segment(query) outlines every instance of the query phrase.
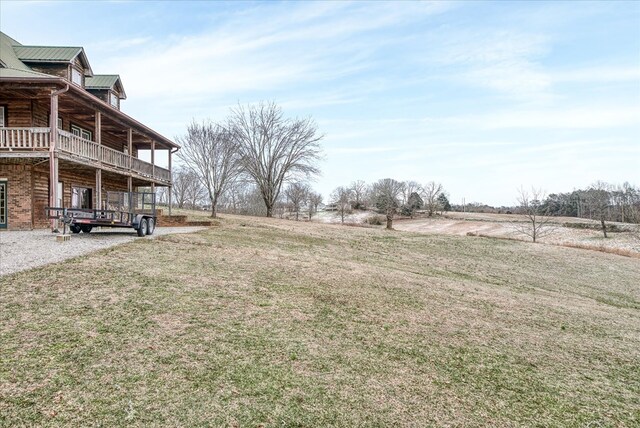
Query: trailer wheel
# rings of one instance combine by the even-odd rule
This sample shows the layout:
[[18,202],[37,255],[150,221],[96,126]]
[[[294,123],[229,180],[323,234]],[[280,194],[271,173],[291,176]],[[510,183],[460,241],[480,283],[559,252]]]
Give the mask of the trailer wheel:
[[72,224],[69,226],[72,233],[76,234],[80,233],[81,229],[79,225],[73,224]]
[[137,233],[139,237],[144,237],[147,233],[148,227],[147,220],[143,218],[143,219],[140,220],[139,226],[137,232]]
[[151,235],[154,233],[155,227],[155,222],[153,218],[149,218],[148,220],[147,229],[147,235]]
[[87,234],[91,232],[92,228],[92,225],[81,225],[80,228],[82,231],[82,232]]

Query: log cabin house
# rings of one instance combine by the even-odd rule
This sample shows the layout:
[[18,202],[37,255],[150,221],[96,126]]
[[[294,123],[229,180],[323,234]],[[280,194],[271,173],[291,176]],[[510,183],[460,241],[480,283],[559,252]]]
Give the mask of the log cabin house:
[[[26,229],[56,227],[45,215],[45,206],[102,209],[106,191],[135,191],[140,187],[172,186],[171,156],[180,146],[120,111],[120,102],[127,98],[119,75],[95,75],[82,47],[24,46],[0,31],[0,229]],[[155,165],[157,150],[167,150],[168,169]],[[149,149],[151,163],[140,159],[138,153]]]

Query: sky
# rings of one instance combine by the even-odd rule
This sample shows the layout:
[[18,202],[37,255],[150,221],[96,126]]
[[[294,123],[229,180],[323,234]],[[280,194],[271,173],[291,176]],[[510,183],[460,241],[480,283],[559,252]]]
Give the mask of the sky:
[[171,139],[184,134],[189,121],[224,121],[232,107],[265,101],[277,102],[288,117],[312,117],[323,135],[322,174],[311,184],[327,197],[334,188],[360,179],[370,183],[382,178],[443,183],[452,203],[475,202],[509,206],[515,204],[518,188],[534,186],[552,194],[586,187],[597,180],[640,185],[640,2],[363,2],[292,2],[16,1],[1,0],[0,5],[0,30],[24,44],[83,46],[95,74],[120,74],[128,98],[121,103],[123,111]]

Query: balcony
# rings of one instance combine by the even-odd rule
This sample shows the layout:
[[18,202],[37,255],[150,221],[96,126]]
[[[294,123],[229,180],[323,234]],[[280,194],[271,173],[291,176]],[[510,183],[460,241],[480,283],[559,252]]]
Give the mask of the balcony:
[[[99,167],[127,175],[131,173],[141,178],[159,182],[163,184],[171,184],[171,172],[168,170],[104,146],[62,130],[58,130],[58,140],[56,149],[60,155],[67,159],[92,166]],[[6,156],[19,157],[46,156],[50,148],[51,136],[50,128],[42,127],[40,128],[0,128],[0,157]]]

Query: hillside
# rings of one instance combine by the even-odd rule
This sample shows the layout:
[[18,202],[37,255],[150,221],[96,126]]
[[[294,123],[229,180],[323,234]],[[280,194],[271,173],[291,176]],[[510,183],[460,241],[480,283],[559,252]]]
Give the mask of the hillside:
[[640,265],[638,259],[576,249],[478,237],[439,235],[245,217],[224,216],[217,227],[193,234],[144,239],[56,265],[0,277],[0,425],[98,425],[329,426],[450,425],[479,426],[632,426],[640,423]]

